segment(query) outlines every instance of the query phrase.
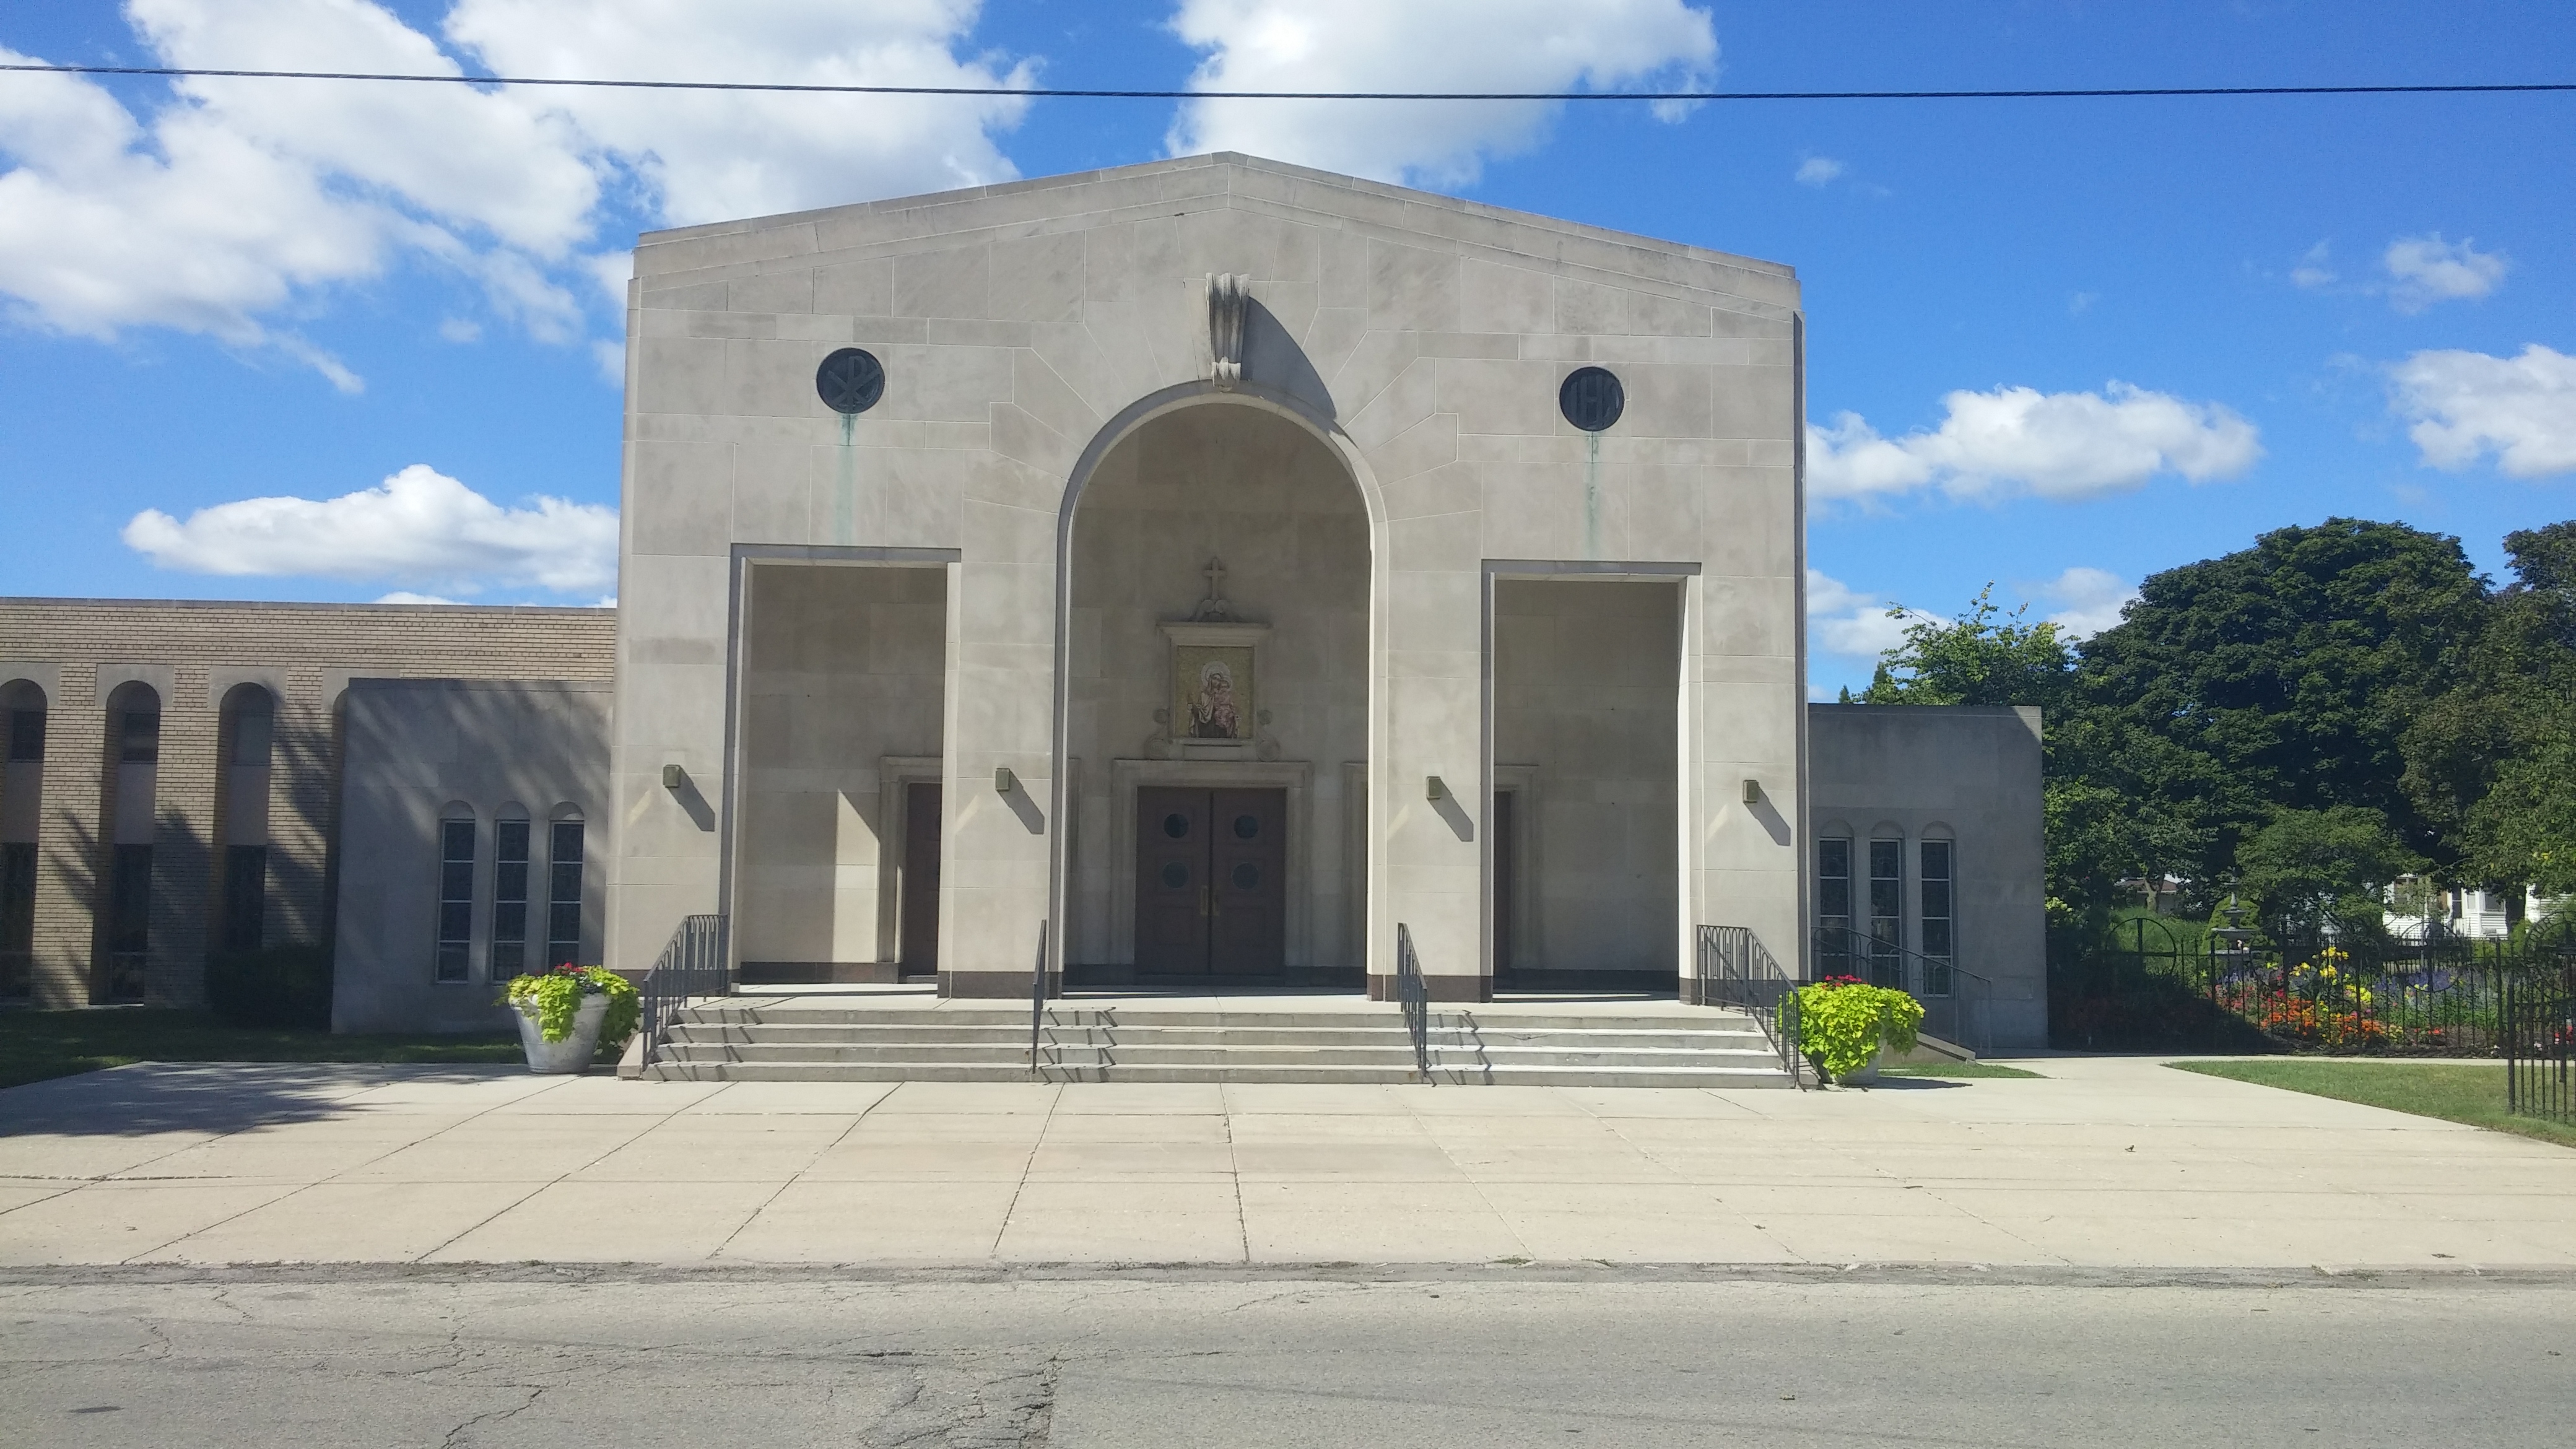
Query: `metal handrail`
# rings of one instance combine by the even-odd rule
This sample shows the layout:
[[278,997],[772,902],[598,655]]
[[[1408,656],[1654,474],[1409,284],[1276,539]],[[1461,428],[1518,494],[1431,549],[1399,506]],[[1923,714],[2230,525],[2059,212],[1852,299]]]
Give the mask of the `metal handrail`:
[[1046,922],[1041,921],[1032,980],[1031,1004],[1032,1008],[1029,1051],[1029,1069],[1033,1076],[1040,1071],[1040,1045],[1046,996],[1047,936]]
[[1398,922],[1396,983],[1398,1001],[1406,1023],[1418,1074],[1426,1081],[1431,1080],[1428,1045],[1428,1000],[1427,987],[1420,969],[1408,925]]
[[1798,981],[1782,968],[1749,927],[1701,925],[1698,930],[1700,1004],[1732,1007],[1754,1018],[1795,1085],[1804,1091],[1804,1059],[1798,1046],[1800,1039]]
[[639,986],[639,1029],[648,1061],[678,1009],[692,998],[730,994],[732,990],[727,952],[728,918],[721,914],[699,914],[683,918]]
[[[1848,927],[1816,926],[1813,933],[1818,962],[1840,958],[1853,975],[1868,980],[1877,961],[1897,961],[1902,987],[1926,1008],[1926,1024],[1939,1023],[1931,1034],[1981,1052],[1990,1049],[1994,994],[1992,980],[1949,959],[1931,957]],[[1933,991],[1935,972],[1948,976],[1948,990]]]

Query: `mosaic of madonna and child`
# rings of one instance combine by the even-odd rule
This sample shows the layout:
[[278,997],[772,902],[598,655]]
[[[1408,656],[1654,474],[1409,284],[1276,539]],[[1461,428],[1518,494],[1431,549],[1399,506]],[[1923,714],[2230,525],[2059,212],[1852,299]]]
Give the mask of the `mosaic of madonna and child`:
[[1179,646],[1174,649],[1174,734],[1195,739],[1246,740],[1254,738],[1255,706],[1252,648],[1241,646]]

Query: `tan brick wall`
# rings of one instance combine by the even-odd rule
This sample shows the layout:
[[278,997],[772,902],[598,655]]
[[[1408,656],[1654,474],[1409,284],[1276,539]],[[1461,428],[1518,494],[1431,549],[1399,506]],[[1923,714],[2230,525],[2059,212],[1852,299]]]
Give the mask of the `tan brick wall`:
[[338,688],[349,677],[612,680],[616,611],[606,609],[182,602],[0,598],[0,677],[14,664],[55,664],[60,678],[50,695],[35,923],[35,993],[42,1006],[74,1006],[90,1000],[106,868],[107,722],[96,686],[102,663],[170,666],[175,687],[164,696],[157,789],[148,1001],[174,1005],[198,1003],[219,891],[220,698],[212,681],[227,669],[283,670],[285,693],[276,701],[265,940],[326,942],[330,913],[328,881],[339,775],[334,720]]

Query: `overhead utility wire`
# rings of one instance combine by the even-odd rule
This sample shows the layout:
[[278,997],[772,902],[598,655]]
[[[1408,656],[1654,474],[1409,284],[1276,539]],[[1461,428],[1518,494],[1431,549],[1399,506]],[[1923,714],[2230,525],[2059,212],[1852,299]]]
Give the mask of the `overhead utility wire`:
[[972,96],[1083,99],[1461,101],[1606,101],[1639,102],[2134,98],[2542,93],[2576,92],[2576,83],[2419,84],[2371,85],[1840,91],[1767,91],[1375,92],[1241,91],[811,84],[147,67],[13,63],[0,65],[0,71],[131,77],[293,79],[511,86],[910,96]]

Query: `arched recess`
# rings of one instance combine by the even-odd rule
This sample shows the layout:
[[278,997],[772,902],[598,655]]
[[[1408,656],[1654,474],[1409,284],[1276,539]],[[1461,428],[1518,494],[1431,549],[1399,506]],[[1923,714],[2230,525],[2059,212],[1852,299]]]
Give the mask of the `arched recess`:
[[467,802],[454,799],[441,808],[438,830],[439,864],[436,882],[434,981],[443,985],[462,985],[471,981],[480,854],[479,829],[475,809]]
[[102,773],[103,819],[107,824],[103,909],[98,912],[98,938],[92,985],[93,1002],[138,1002],[145,998],[150,942],[159,747],[162,702],[158,690],[141,681],[128,681],[111,692],[105,711],[106,744]]
[[594,964],[598,954],[595,944],[598,938],[587,909],[586,822],[583,810],[576,804],[561,801],[548,811],[545,965]]
[[486,977],[501,984],[529,969],[532,958],[529,949],[534,868],[533,861],[534,829],[528,808],[515,801],[505,801],[494,810],[493,887],[492,924],[486,955]]
[[[1371,915],[1383,897],[1384,862],[1366,844],[1381,837],[1382,797],[1365,761],[1384,758],[1383,618],[1387,571],[1386,508],[1371,470],[1349,435],[1301,399],[1250,383],[1226,392],[1202,381],[1163,389],[1124,408],[1088,443],[1066,483],[1058,522],[1051,818],[1072,826],[1050,832],[1050,960],[1117,973],[1138,963],[1137,811],[1147,789],[1278,791],[1287,875],[1279,959],[1289,978],[1361,986],[1369,956],[1387,948]],[[1173,666],[1181,649],[1252,648],[1256,670],[1242,727],[1253,739],[1176,745],[1190,727],[1177,723]],[[1330,503],[1305,520],[1291,504],[1313,499],[1324,470],[1347,508],[1351,623],[1329,648],[1308,626],[1324,614],[1315,591],[1286,587],[1307,541],[1333,534]],[[1190,618],[1221,585],[1201,574],[1211,556],[1224,560],[1223,592],[1237,621],[1272,625],[1258,640],[1185,643],[1159,625]],[[1259,475],[1196,476],[1143,456],[1163,444],[1217,454],[1268,453]],[[1113,539],[1084,523],[1115,503],[1169,519],[1204,515],[1146,537]],[[1320,678],[1350,686],[1336,722],[1317,718],[1337,708],[1301,686]],[[1295,680],[1309,677],[1274,695],[1267,679]],[[1139,702],[1166,701],[1158,721]],[[1240,959],[1212,944],[1211,962]],[[1235,882],[1241,860],[1216,872]]]
[[220,950],[232,951],[256,950],[265,943],[273,741],[276,702],[270,690],[257,683],[240,683],[228,690],[219,705],[218,748],[222,767],[218,776],[217,828],[220,868],[215,937]]
[[44,689],[32,680],[14,679],[0,685],[0,729],[5,729],[5,767],[0,767],[0,998],[23,998],[32,994],[34,925],[39,833],[41,828],[47,699]]

